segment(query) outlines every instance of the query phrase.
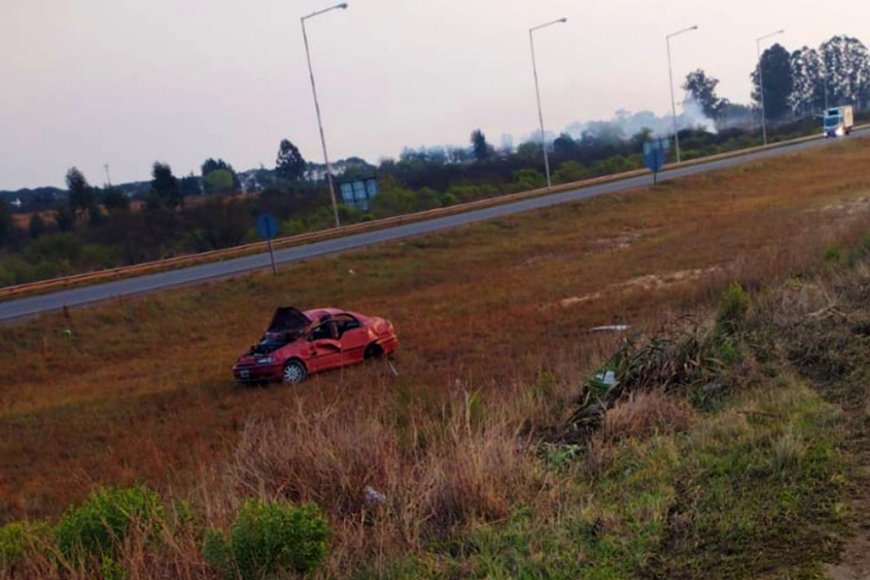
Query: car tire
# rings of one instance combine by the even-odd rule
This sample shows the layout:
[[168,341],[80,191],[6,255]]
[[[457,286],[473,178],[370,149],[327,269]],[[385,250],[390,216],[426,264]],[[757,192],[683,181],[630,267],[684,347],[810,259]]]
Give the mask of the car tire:
[[289,384],[298,384],[302,382],[306,379],[308,374],[304,364],[300,360],[294,359],[287,362],[284,367],[282,373],[282,382]]
[[381,358],[384,354],[383,348],[379,344],[375,343],[370,343],[366,348],[364,354],[364,359],[367,360]]

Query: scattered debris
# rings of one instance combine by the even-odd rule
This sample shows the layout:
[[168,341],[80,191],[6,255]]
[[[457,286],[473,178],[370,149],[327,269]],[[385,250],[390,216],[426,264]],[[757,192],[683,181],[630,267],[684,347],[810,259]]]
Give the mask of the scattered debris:
[[386,504],[387,500],[386,496],[382,493],[375,489],[370,485],[366,485],[363,490],[363,500],[366,507],[371,508]]
[[599,373],[595,376],[595,380],[599,381],[603,385],[607,387],[611,387],[616,385],[617,381],[615,371],[611,370],[606,370],[608,371]]
[[631,327],[628,325],[611,325],[609,326],[602,326],[593,328],[588,331],[591,333],[604,333],[609,332],[620,333],[628,331]]

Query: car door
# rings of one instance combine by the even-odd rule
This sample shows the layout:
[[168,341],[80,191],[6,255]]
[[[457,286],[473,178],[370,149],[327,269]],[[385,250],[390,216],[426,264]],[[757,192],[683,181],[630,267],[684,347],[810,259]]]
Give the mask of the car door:
[[348,313],[344,313],[334,316],[336,321],[339,334],[339,340],[342,346],[342,364],[352,364],[361,361],[363,358],[365,349],[368,343],[368,333],[357,318]]
[[334,322],[328,321],[314,328],[307,336],[305,349],[306,355],[306,363],[310,372],[319,372],[342,365],[342,344],[337,338]]

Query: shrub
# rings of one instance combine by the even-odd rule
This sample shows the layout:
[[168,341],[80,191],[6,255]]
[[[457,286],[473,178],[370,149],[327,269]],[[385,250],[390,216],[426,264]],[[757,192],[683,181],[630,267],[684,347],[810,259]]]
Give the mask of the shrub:
[[55,531],[57,546],[63,556],[73,561],[81,561],[89,556],[104,556],[114,554],[119,543],[123,541],[134,522],[147,523],[163,520],[164,512],[159,495],[143,486],[125,489],[107,488],[94,491],[82,505],[71,509],[63,516]]
[[850,265],[854,266],[859,261],[869,256],[870,256],[870,232],[865,234],[854,248],[850,254]]
[[327,522],[316,505],[310,504],[300,507],[284,502],[266,503],[251,499],[244,504],[230,531],[229,538],[222,532],[213,529],[208,532],[203,550],[206,561],[216,568],[227,578],[254,579],[273,575],[282,576],[293,572],[307,573],[317,568],[326,555],[329,530]]
[[583,441],[603,426],[608,411],[618,403],[629,400],[633,393],[647,391],[689,394],[695,405],[702,408],[711,406],[726,388],[728,370],[740,356],[736,347],[729,347],[717,333],[694,327],[678,327],[664,328],[644,342],[641,336],[628,339],[606,363],[599,374],[584,382],[576,398],[577,406],[568,421],[564,437],[570,441]]
[[749,296],[739,283],[732,283],[726,290],[721,297],[716,317],[716,325],[718,330],[726,334],[734,334],[744,325],[749,305]]
[[48,527],[44,522],[13,522],[0,527],[0,571],[4,571],[20,563],[36,549],[38,542],[47,535]]
[[838,244],[834,243],[830,243],[825,247],[823,255],[825,262],[832,263],[836,264],[841,262],[843,257],[843,250]]

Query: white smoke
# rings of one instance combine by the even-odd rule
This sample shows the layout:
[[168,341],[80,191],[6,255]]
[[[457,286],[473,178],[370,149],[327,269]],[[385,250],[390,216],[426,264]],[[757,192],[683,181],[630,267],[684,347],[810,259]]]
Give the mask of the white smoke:
[[702,129],[712,134],[716,134],[717,132],[715,121],[707,116],[704,112],[701,104],[697,102],[694,98],[688,97],[682,104],[683,112],[678,118],[678,126],[680,130],[687,129]]

